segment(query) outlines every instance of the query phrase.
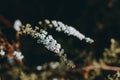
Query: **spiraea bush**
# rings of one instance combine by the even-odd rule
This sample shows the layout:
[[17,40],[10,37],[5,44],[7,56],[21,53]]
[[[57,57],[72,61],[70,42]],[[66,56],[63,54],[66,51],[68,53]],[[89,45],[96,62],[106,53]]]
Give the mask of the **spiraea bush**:
[[[92,39],[79,32],[78,30],[71,26],[69,26],[59,21],[54,20],[50,21],[46,19],[47,20],[41,21],[39,21],[37,26],[33,26],[30,24],[25,24],[24,26],[20,20],[16,20],[12,28],[16,32],[15,37],[16,35],[16,39],[11,41],[9,40],[1,29],[0,34],[0,80],[102,80],[100,79],[105,80],[105,79],[110,80],[119,80],[119,74],[120,68],[119,66],[120,62],[119,58],[120,54],[120,47],[119,43],[114,39],[110,39],[111,43],[110,48],[105,48],[103,55],[99,59],[94,56],[95,53],[93,51],[89,51],[89,52],[85,50],[81,51],[75,58],[70,58],[69,55],[72,54],[76,54],[74,53],[67,53],[67,51],[65,50],[72,51],[69,49],[63,49],[66,47],[62,46],[65,44],[69,46],[67,47],[71,47],[66,43],[68,42],[64,42],[64,44],[61,43],[62,41],[55,39],[51,32],[52,31],[59,33],[60,31],[61,35],[63,32],[66,37],[67,35],[72,38],[76,38],[82,42],[86,42],[86,44],[93,45],[95,41]],[[63,36],[57,35],[61,38],[65,38]],[[38,55],[29,57],[32,54]],[[26,47],[30,48],[26,51]],[[79,62],[75,61],[79,59]],[[117,72],[118,73],[114,75],[113,74]],[[113,76],[109,76],[109,75],[113,75]]]

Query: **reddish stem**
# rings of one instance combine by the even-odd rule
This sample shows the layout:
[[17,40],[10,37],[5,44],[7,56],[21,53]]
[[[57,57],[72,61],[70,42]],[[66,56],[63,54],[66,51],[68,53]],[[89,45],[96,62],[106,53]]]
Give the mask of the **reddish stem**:
[[13,25],[11,22],[4,17],[0,15],[0,22],[2,22],[5,26],[10,27],[14,26]]

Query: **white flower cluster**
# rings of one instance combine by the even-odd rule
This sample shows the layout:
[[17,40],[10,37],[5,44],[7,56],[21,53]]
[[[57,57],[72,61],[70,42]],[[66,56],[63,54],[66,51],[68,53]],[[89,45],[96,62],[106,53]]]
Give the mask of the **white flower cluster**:
[[18,58],[16,59],[22,60],[24,57],[21,52],[15,51],[14,51],[13,55],[14,55]]
[[1,50],[0,51],[0,55],[3,56],[5,55],[5,51]]
[[[41,29],[39,33],[38,31],[39,29],[40,28],[36,26],[35,29],[32,29],[31,25],[29,24],[25,25],[27,26],[21,26],[21,27],[20,32],[19,29],[16,28],[16,31],[19,31],[21,34],[27,34],[32,36],[33,38],[37,38],[37,40],[38,38],[37,43],[41,43],[44,44],[47,49],[51,51],[56,53],[60,53],[62,49],[61,50],[61,45],[58,43],[57,42],[52,36],[53,35],[47,35],[47,32],[46,31]],[[80,39],[80,40],[84,40],[83,39],[87,41],[85,42],[93,43],[94,41],[88,37],[86,37],[77,30],[71,26],[66,25],[59,21],[57,21],[53,20],[51,25],[52,25],[57,28],[55,29],[58,31],[62,31],[67,34],[70,35],[72,35]],[[15,25],[15,26],[20,26],[22,23],[18,20],[16,20]],[[50,21],[49,20],[45,20],[46,24],[50,24]],[[19,28],[20,28],[20,27],[17,27]]]
[[62,46],[58,43],[57,42],[52,36],[53,35],[47,35],[47,32],[43,30],[42,32],[41,30],[41,33],[36,32],[35,35],[37,35],[39,39],[36,41],[39,43],[43,43],[47,49],[51,51],[56,53],[60,53],[61,47]]
[[15,21],[13,26],[16,31],[20,31],[20,26],[22,26],[22,24],[20,20],[17,20]]
[[48,33],[44,30],[41,29],[39,33],[37,30],[32,29],[31,25],[29,24],[28,24],[25,26],[20,27],[22,28],[20,32],[23,34],[26,33],[29,35],[33,36],[32,37],[37,39],[37,43],[43,43],[41,44],[45,45],[46,48],[51,51],[55,53],[59,53],[61,50],[61,45],[57,43],[57,41],[51,36],[53,35],[47,35]]
[[67,34],[70,35],[77,37],[78,39],[83,40],[83,39],[87,41],[85,42],[93,43],[95,41],[89,38],[90,37],[85,37],[85,35],[84,35],[74,28],[74,27],[66,25],[59,21],[53,20],[52,22],[53,26],[57,29],[55,30],[60,32],[61,31],[62,31]]

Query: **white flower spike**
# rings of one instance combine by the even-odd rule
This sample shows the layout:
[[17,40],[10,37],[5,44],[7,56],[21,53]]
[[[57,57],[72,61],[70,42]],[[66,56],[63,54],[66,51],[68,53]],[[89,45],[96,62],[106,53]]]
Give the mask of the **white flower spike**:
[[86,40],[86,42],[91,43],[93,43],[95,41],[88,37],[84,37],[86,36],[84,35],[74,28],[74,27],[66,25],[59,21],[53,20],[52,23],[53,25],[56,29],[56,31],[61,32],[62,31],[67,34],[70,35],[74,36],[81,40]]

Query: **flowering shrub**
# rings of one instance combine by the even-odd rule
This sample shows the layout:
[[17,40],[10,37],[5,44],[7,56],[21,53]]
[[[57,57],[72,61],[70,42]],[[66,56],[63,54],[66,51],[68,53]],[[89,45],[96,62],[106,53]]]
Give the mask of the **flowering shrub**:
[[[92,55],[94,55],[93,52],[88,53],[84,51],[80,53],[78,57],[76,57],[77,59],[82,60],[81,63],[78,63],[74,60],[68,57],[69,53],[67,54],[63,46],[55,39],[53,35],[50,34],[48,30],[50,30],[52,29],[59,32],[63,32],[69,36],[73,36],[77,38],[81,41],[81,40],[85,40],[86,43],[91,43],[89,44],[90,46],[93,42],[94,44],[94,40],[88,37],[87,37],[74,28],[74,27],[66,25],[59,21],[53,20],[51,21],[47,20],[43,21],[39,21],[39,25],[34,27],[33,26],[29,24],[23,25],[21,21],[20,20],[16,20],[13,26],[13,27],[16,32],[16,41],[13,41],[13,43],[10,43],[4,35],[4,34],[1,29],[0,38],[0,79],[3,80],[95,80],[102,76],[104,76],[104,78],[105,79],[106,78],[109,80],[116,80],[119,78],[115,79],[112,79],[112,77],[108,76],[108,79],[107,76],[109,73],[106,75],[102,75],[104,72],[111,71],[112,73],[118,71],[120,71],[120,69],[118,65],[120,64],[119,58],[120,48],[119,43],[113,39],[111,39],[111,44],[110,49],[108,48],[106,48],[104,52],[102,57],[98,59],[97,58]],[[21,38],[25,38],[22,36],[28,36],[31,38],[38,44],[42,47],[46,48],[45,50],[49,52],[48,53],[47,55],[54,55],[49,53],[55,53],[54,56],[59,58],[56,60],[50,60],[48,63],[45,59],[43,60],[47,62],[42,63],[44,64],[39,64],[32,66],[26,65],[26,60],[27,60],[23,50],[21,49],[22,45],[20,44],[24,44],[26,43],[21,43]],[[40,51],[44,52],[44,50],[45,49],[40,49]],[[42,60],[40,59],[40,57],[38,61]],[[50,58],[52,57],[48,57],[48,59]],[[45,52],[44,56],[46,54]],[[12,74],[15,73],[14,75]]]

